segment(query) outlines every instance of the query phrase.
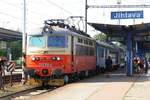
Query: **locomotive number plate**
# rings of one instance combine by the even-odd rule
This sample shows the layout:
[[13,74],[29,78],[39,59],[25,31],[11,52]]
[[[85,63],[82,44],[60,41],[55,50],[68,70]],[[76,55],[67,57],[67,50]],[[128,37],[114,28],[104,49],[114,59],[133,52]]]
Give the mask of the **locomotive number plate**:
[[40,63],[39,66],[42,67],[49,67],[51,65],[48,63]]

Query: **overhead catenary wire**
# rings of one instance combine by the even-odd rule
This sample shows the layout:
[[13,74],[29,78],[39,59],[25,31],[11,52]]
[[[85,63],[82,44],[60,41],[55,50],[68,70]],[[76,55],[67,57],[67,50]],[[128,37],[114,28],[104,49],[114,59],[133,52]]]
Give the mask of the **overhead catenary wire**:
[[3,15],[11,17],[18,20],[21,20],[21,18],[14,16],[13,16],[10,14],[3,12],[0,11],[0,14]]
[[[21,21],[23,19],[15,16],[13,16],[10,14],[3,12],[0,11],[0,14],[3,15],[13,18],[16,20],[20,20]],[[29,23],[36,24],[36,25],[40,25],[40,24],[33,22],[29,21]]]
[[[13,15],[8,13],[9,12],[0,11],[0,14],[14,19],[20,21],[17,23],[23,23],[22,20],[21,13],[20,16]],[[20,9],[20,13],[21,11],[23,8],[22,9],[21,4],[20,2],[20,6],[15,4],[4,1],[0,2],[3,3],[4,3],[10,6],[18,9],[19,11]],[[42,24],[37,23],[33,21],[28,21],[28,24],[33,24],[38,26]],[[37,13],[33,11],[29,10],[31,12],[38,15],[42,15],[39,13]],[[44,19],[40,16],[37,17],[42,20]],[[14,22],[13,20],[12,22]],[[40,17],[42,18],[39,18]],[[10,22],[10,21],[9,20],[9,22]]]
[[[31,9],[30,10],[27,9],[27,12],[31,12],[32,14],[35,14],[38,15],[38,17],[40,17],[39,19],[42,19],[43,20],[43,17],[42,17],[44,14],[41,14],[41,13],[34,11]],[[22,7],[12,3],[6,2],[6,1],[3,1],[2,3],[8,4],[9,5],[13,7],[18,9],[24,9]],[[21,10],[20,10],[21,11]],[[39,16],[40,15],[40,16]]]
[[[12,6],[16,8],[18,8],[18,6],[20,6],[13,3],[6,2],[5,0],[1,0],[1,3],[4,3],[8,5]],[[21,4],[20,7],[19,8],[21,8]]]
[[126,1],[122,0],[122,2],[128,3],[131,4],[129,3],[134,4],[146,4],[144,5],[149,4],[150,4],[150,0],[124,0]]
[[[59,5],[51,1],[48,0],[46,0],[48,3],[47,3],[48,5],[45,4],[43,2],[42,5],[44,5],[45,7],[48,6],[49,7],[48,5],[50,4],[62,10],[65,12],[68,13],[68,14],[73,15],[72,13],[68,11]],[[27,8],[27,12],[31,14],[35,14],[39,16],[35,18],[39,18],[40,20],[45,20],[43,19],[44,17],[41,16],[49,16],[47,14],[40,13],[36,11],[33,11],[32,9],[29,9]],[[14,8],[23,9],[21,6],[19,6],[13,3],[7,2],[7,1],[2,1],[2,3],[8,4],[7,5],[14,7]],[[5,13],[6,16],[8,15],[10,17],[14,18],[18,20],[20,18],[11,15],[13,15],[7,14]],[[28,22],[28,23],[32,23],[35,24],[35,23],[32,22]],[[31,3],[31,2],[27,3],[27,4]],[[20,5],[22,4],[20,3]],[[32,2],[33,5],[33,2]],[[39,5],[39,3],[38,4]],[[35,3],[34,3],[35,4]],[[27,14],[28,15],[28,14]],[[36,25],[37,25],[37,24]]]
[[[41,1],[40,0],[38,1],[42,3],[40,3],[40,6],[38,2],[37,4],[37,1],[33,1],[27,0],[28,1],[27,5],[29,4],[33,5],[32,4],[38,5],[38,6],[43,7],[41,6],[45,7],[45,9],[50,7],[50,5],[52,5],[60,9],[69,15],[74,15],[72,12],[67,9],[66,9],[62,6],[54,1],[50,0],[45,0],[41,2]],[[45,13],[43,12],[38,12],[38,10],[30,9],[30,8],[28,9],[27,7],[27,13],[28,11],[30,15],[31,14],[39,15],[35,18],[42,20],[44,20],[45,17],[42,16],[49,16]],[[19,9],[24,9],[22,8],[22,4],[19,0],[16,5],[15,2],[10,2],[7,0],[1,0],[1,3],[4,3],[8,5]],[[121,0],[125,3],[126,3],[128,2],[132,4],[141,4],[139,3],[143,4],[146,3],[146,4],[148,3],[149,5],[150,1],[148,0],[141,0],[143,1],[139,0]],[[2,15],[8,16],[18,20],[22,20],[21,18],[17,19],[19,18],[15,15],[8,14],[8,12],[1,12]],[[37,22],[29,22],[28,20],[28,23],[32,23],[37,25]],[[96,0],[93,0],[94,3]],[[105,14],[104,12],[103,10],[103,14]],[[109,2],[109,0],[106,1]],[[30,21],[32,21],[31,19]],[[144,5],[143,6],[144,8]]]
[[65,9],[61,6],[55,3],[50,0],[46,0],[48,3],[53,5],[62,10],[71,15],[72,15],[74,14],[69,11]]
[[[42,4],[44,8],[45,7],[49,8],[50,5],[52,5],[60,9],[61,11],[62,9],[65,13],[69,14],[69,16],[75,15],[73,13],[67,10],[63,7],[54,2],[53,2],[49,0],[45,0],[46,2],[46,4],[40,1],[40,3],[41,5],[39,6],[42,6]],[[30,2],[26,4],[30,4],[39,5],[39,3],[37,2],[30,1]]]
[[[73,15],[71,12],[65,9],[59,5],[51,1],[47,0],[45,1],[49,2],[47,4],[49,5],[50,4],[62,10],[70,15]],[[29,13],[38,15],[38,17],[39,19],[44,20],[42,16],[45,16],[47,14],[42,14],[38,12],[34,11],[31,9],[28,10],[27,8],[27,12],[29,12]],[[15,8],[22,9],[24,9],[22,7],[13,3],[12,3],[5,1],[1,0],[3,1],[0,3],[4,3]],[[11,17],[18,20],[23,20],[20,18],[7,13],[3,12],[0,13],[3,14],[3,15]],[[44,3],[41,4],[44,5],[45,7],[46,3],[45,6]],[[33,22],[29,22],[32,23],[33,23]],[[21,6],[21,3],[20,4]],[[28,4],[28,3],[27,2],[27,4]],[[41,18],[39,18],[39,17],[40,17]],[[36,23],[34,23],[34,24],[35,24]]]

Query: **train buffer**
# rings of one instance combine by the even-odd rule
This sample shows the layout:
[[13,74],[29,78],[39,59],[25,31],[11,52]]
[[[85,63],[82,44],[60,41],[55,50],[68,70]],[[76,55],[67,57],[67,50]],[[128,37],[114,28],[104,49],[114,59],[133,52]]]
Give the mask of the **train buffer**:
[[[63,86],[64,84],[64,80],[62,79],[52,79],[54,80],[50,80],[48,83],[48,85],[53,86]],[[28,78],[27,84],[29,85],[42,84],[42,81],[40,80],[36,80],[32,78],[30,78],[29,80]]]
[[50,80],[48,83],[49,85],[54,86],[63,86],[64,84],[64,80],[62,79],[52,79],[54,80]]

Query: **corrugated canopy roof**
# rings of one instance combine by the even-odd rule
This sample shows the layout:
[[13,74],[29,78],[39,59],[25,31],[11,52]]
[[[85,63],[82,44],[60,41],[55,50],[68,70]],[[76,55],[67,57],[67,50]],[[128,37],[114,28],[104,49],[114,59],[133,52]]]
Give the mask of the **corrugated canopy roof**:
[[122,36],[120,37],[128,35],[127,34],[127,32],[131,32],[133,35],[134,36],[142,36],[140,35],[145,36],[150,35],[149,33],[150,31],[150,23],[146,23],[133,25],[125,26],[127,25],[116,25],[108,24],[94,23],[87,23],[90,25],[94,27],[95,29],[100,31],[110,36],[116,36],[114,37]]
[[1,28],[0,29],[0,40],[5,41],[12,41],[21,40],[22,39],[22,35],[21,32],[19,32],[7,29]]
[[87,23],[90,25],[94,27],[95,29],[100,31],[104,33],[108,36],[112,38],[116,37],[115,38],[119,40],[119,38],[123,38],[122,41],[125,42],[127,34],[129,31],[132,34],[134,42],[135,41],[137,41],[142,43],[146,43],[146,46],[143,46],[150,49],[150,23],[146,23],[131,25],[125,26],[127,25],[115,25],[109,24],[93,23]]

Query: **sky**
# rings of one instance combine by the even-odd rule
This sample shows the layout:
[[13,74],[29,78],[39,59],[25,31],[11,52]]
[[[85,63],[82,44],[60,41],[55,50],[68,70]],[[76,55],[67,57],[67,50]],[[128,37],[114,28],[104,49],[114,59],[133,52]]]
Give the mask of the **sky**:
[[[66,18],[70,16],[84,16],[85,14],[85,0],[26,0],[27,14],[27,23],[26,21],[27,30],[31,29],[34,27],[44,26],[43,25],[44,20],[59,18],[62,19]],[[23,23],[23,0],[0,0],[0,27],[3,27],[9,29],[22,31]],[[110,19],[110,15],[111,11],[130,11],[143,10],[144,12],[144,18],[142,19],[134,19],[136,20],[130,19],[121,20],[120,19],[120,24],[129,25],[134,23],[135,24],[150,22],[150,16],[149,12],[150,8],[109,8],[111,9],[105,8],[97,8],[99,9],[93,8],[89,8],[88,11],[88,22],[92,22],[110,24],[118,24],[119,22],[118,20],[112,20]],[[116,2],[121,2],[121,4],[133,5],[136,4],[145,4],[150,5],[150,0],[86,0],[88,1],[88,5],[115,5],[118,3]],[[95,29],[88,27],[88,34],[90,34],[92,36],[98,32],[93,30]]]

